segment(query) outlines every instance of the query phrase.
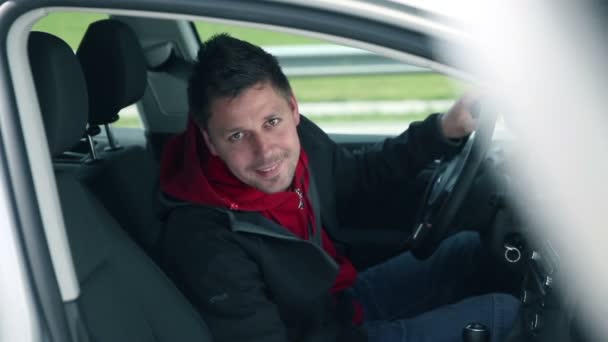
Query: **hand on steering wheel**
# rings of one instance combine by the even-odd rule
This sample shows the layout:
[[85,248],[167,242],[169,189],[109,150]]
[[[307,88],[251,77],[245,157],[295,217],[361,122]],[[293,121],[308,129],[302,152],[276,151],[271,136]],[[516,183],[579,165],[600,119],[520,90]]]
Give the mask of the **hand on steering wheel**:
[[479,95],[472,93],[467,93],[460,98],[449,110],[446,114],[441,117],[441,127],[444,137],[451,139],[458,139],[466,137],[474,131],[477,125],[477,120],[479,105]]
[[[413,254],[420,259],[426,259],[434,252],[442,240],[451,235],[452,222],[470,188],[475,176],[483,161],[490,146],[496,121],[496,112],[481,107],[478,101],[466,103],[471,99],[465,96],[453,106],[451,110],[458,110],[456,114],[464,116],[466,111],[458,106],[467,106],[470,119],[477,119],[477,129],[468,138],[460,153],[449,159],[436,161],[437,166],[426,189],[413,231],[408,241],[409,246]],[[468,117],[450,116],[450,112],[441,120],[458,120],[466,125]],[[449,138],[452,131],[446,131],[445,122],[442,122],[445,136]],[[458,137],[457,133],[451,137]]]

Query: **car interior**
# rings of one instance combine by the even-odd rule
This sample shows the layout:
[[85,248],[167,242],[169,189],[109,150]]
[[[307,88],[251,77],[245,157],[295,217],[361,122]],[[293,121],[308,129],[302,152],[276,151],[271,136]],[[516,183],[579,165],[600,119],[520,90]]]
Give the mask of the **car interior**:
[[[165,141],[185,127],[187,115],[186,85],[193,62],[192,46],[206,37],[196,37],[192,23],[178,20],[111,15],[87,26],[75,51],[61,38],[49,33],[32,30],[27,42],[30,65],[50,151],[67,236],[80,291],[79,298],[65,305],[68,329],[74,341],[214,341],[202,318],[166,275],[158,256],[165,212],[158,186],[160,158]],[[521,221],[507,194],[511,180],[504,167],[508,154],[507,144],[495,139],[479,163],[461,200],[462,204],[452,220],[456,226],[480,230],[495,259],[518,277],[517,294],[524,304],[521,320],[514,329],[510,341],[582,341],[586,339],[572,313],[574,304],[564,304],[559,297],[559,256],[549,242],[535,243],[525,236],[526,223]],[[419,217],[421,205],[412,198],[423,198],[437,176],[438,164],[434,164],[420,174],[415,181],[405,183],[390,196],[374,199],[394,215],[370,217],[368,222],[343,222],[351,233],[334,237],[359,270],[363,269],[406,250],[408,238]],[[343,147],[356,152],[384,139],[387,134],[330,134]],[[143,123],[141,128],[114,127],[124,109],[135,105]],[[382,226],[371,233],[364,228]]]

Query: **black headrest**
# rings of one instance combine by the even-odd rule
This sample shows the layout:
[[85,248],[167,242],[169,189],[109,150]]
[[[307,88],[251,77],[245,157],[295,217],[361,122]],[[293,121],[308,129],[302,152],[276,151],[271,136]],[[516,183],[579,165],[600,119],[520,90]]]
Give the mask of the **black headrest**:
[[115,20],[108,19],[95,22],[89,26],[77,51],[77,55],[82,65],[86,80],[89,93],[89,125],[101,125],[118,121],[118,111],[136,102],[143,96],[146,83],[146,63],[143,51],[135,34],[126,24]]
[[79,142],[86,128],[88,108],[88,99],[85,81],[79,62],[69,45],[53,35],[41,32],[31,32],[28,41],[28,52],[36,90],[41,110],[46,133],[52,155],[56,156],[68,150]]

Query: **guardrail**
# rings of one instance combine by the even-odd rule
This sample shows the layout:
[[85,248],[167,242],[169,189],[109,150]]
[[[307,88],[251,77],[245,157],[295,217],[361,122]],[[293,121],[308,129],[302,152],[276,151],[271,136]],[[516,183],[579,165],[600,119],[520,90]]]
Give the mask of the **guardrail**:
[[318,45],[278,46],[270,46],[264,47],[265,50],[277,57],[285,74],[289,76],[327,76],[373,74],[386,74],[405,73],[428,72],[428,69],[402,63],[364,50],[343,46],[323,44]]

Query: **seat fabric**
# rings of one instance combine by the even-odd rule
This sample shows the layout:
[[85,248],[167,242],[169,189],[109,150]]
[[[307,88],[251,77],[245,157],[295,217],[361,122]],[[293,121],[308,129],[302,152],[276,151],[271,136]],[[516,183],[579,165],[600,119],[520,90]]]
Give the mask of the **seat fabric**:
[[207,328],[200,317],[173,284],[144,252],[132,241],[103,207],[68,171],[58,171],[56,177],[68,236],[82,293],[78,300],[82,316],[81,318],[94,341],[130,342],[141,341],[212,341]]
[[158,165],[153,156],[141,147],[135,146],[116,153],[109,153],[104,155],[104,159],[95,165],[86,167],[88,173],[81,176],[83,181],[106,208],[119,222],[131,236],[148,254],[154,258],[158,255],[158,245],[162,228],[162,209],[158,197],[158,186],[159,172]]

